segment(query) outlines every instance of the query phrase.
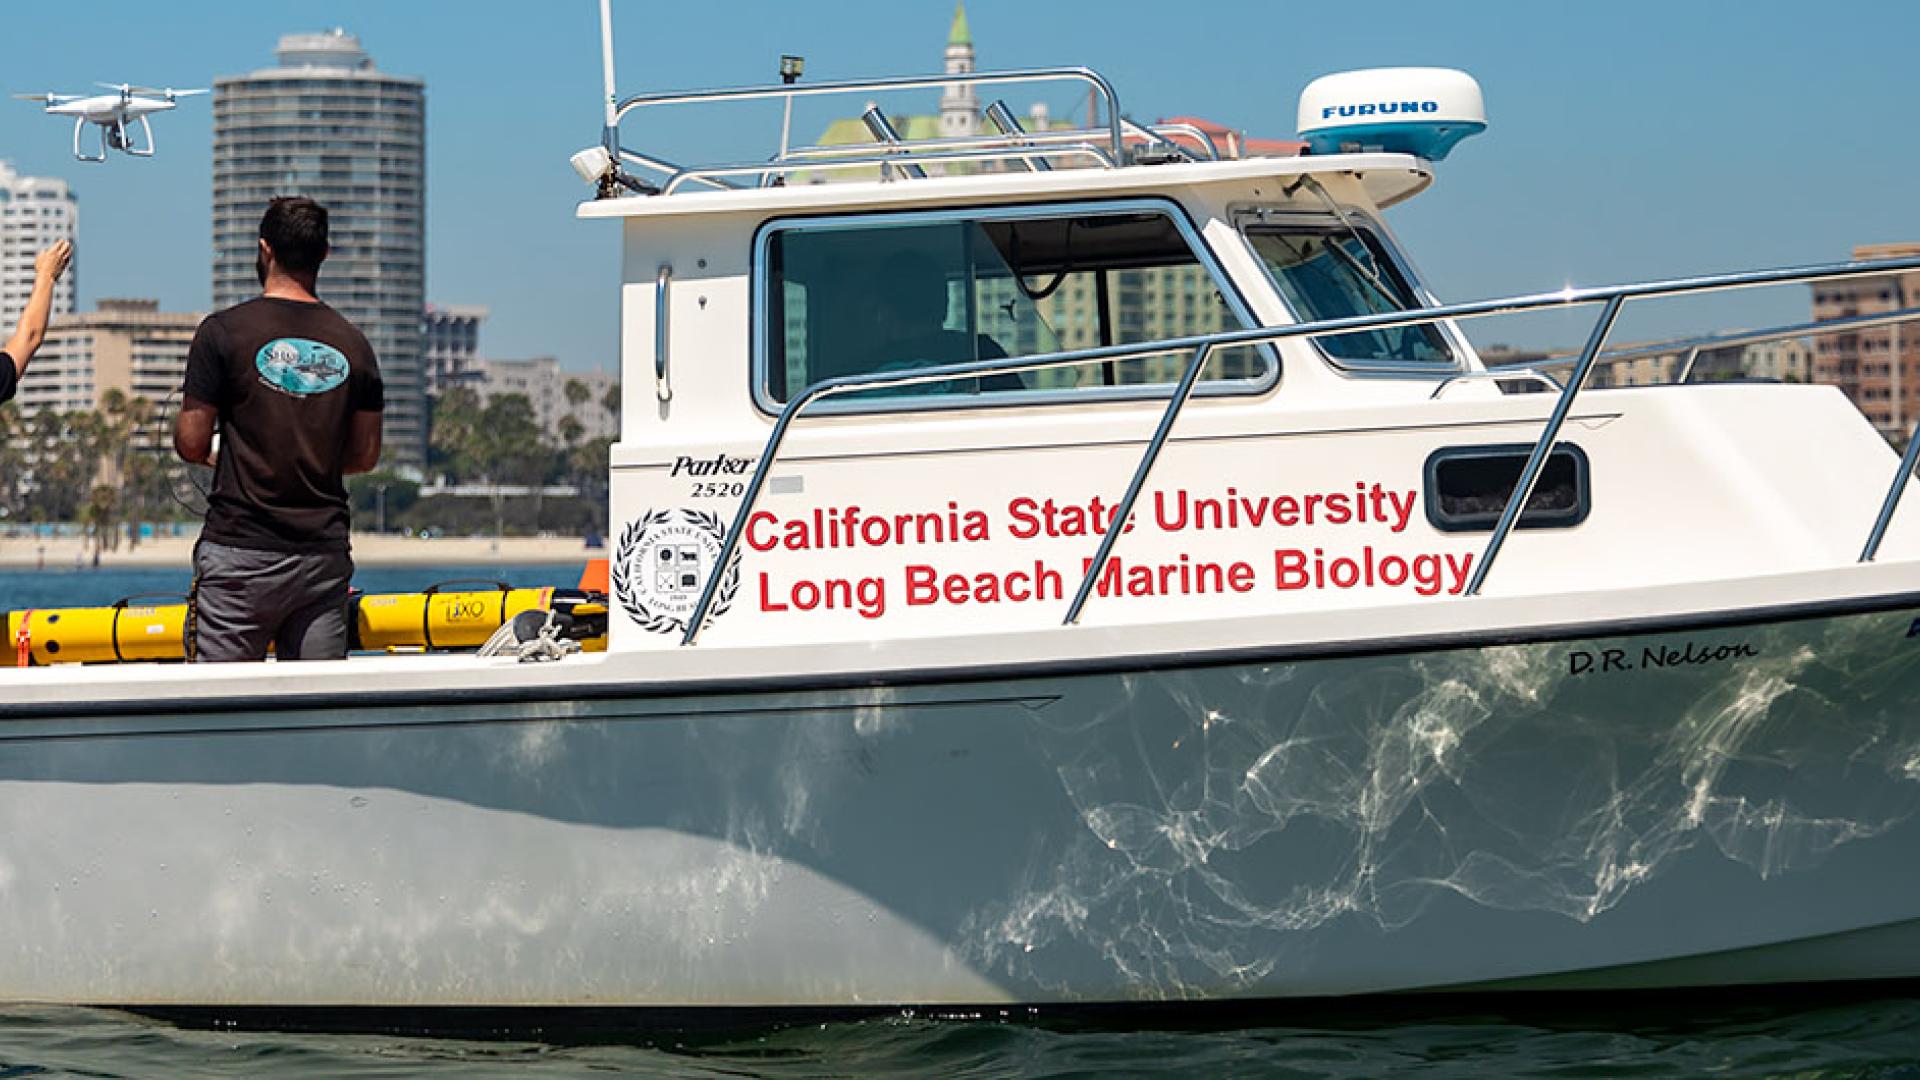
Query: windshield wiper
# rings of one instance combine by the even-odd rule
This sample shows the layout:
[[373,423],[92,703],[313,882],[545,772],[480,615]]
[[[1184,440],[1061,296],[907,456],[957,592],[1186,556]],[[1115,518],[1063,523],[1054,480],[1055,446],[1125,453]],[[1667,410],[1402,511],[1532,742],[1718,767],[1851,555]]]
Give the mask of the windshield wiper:
[[1401,299],[1391,292],[1370,268],[1362,265],[1358,259],[1339,242],[1323,244],[1325,248],[1333,253],[1360,276],[1363,281],[1382,299],[1387,303],[1389,311],[1408,310]]
[[1301,176],[1301,183],[1311,189],[1334,215],[1365,256],[1365,264],[1338,242],[1326,245],[1365,280],[1382,299],[1386,300],[1393,310],[1407,310],[1405,302],[1386,285],[1381,276],[1370,247],[1339,204],[1311,174]]

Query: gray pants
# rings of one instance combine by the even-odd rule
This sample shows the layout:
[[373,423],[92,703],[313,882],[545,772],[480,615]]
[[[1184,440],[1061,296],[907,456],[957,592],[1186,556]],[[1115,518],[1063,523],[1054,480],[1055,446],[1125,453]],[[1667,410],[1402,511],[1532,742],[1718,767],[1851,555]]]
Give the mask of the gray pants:
[[347,654],[347,599],[354,564],[346,552],[294,554],[232,547],[202,540],[196,544],[191,604],[193,659],[197,662],[257,661],[264,659],[270,642],[278,660],[340,659]]

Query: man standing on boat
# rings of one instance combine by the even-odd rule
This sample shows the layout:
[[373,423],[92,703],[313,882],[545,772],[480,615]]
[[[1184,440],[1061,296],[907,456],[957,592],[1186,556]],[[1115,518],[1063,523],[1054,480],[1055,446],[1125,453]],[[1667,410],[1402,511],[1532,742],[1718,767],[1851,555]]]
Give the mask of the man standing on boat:
[[194,555],[195,576],[190,599],[189,657],[199,662],[261,660],[271,643],[279,660],[341,658],[347,647],[346,607],[352,570],[345,475],[369,471],[379,462],[384,392],[375,354],[362,333],[316,296],[318,271],[328,252],[328,211],[310,198],[274,198],[262,219],[256,264],[263,295],[204,319],[190,347],[174,441],[180,458],[216,469],[207,515]]
[[71,242],[62,239],[40,252],[34,260],[35,279],[29,300],[11,337],[0,354],[0,405],[14,397],[19,381],[44,339],[50,316],[54,286],[69,264],[72,250]]

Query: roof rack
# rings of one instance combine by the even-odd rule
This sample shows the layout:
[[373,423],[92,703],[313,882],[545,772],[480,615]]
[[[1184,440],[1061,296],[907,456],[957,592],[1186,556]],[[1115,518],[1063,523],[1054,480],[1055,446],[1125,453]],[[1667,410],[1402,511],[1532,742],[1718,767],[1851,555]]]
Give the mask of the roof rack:
[[[627,97],[612,109],[605,133],[606,149],[616,163],[648,171],[650,177],[627,177],[621,187],[647,195],[673,194],[695,184],[709,190],[785,184],[792,175],[879,169],[882,180],[924,178],[928,165],[995,163],[1028,171],[1044,171],[1059,165],[1110,169],[1170,161],[1220,160],[1219,149],[1205,132],[1191,124],[1144,125],[1123,117],[1113,84],[1086,66],[861,79],[809,84],[776,84],[695,91],[660,92]],[[904,140],[877,106],[868,105],[863,116],[874,141],[851,144],[786,147],[766,161],[683,164],[621,144],[618,126],[632,113],[658,107],[753,101],[779,101],[789,106],[795,98],[937,88],[961,84],[984,86],[1043,82],[1076,82],[1105,101],[1105,126],[1026,132],[1002,99],[990,102],[981,112],[997,134]],[[604,185],[603,196],[618,192],[614,185]]]

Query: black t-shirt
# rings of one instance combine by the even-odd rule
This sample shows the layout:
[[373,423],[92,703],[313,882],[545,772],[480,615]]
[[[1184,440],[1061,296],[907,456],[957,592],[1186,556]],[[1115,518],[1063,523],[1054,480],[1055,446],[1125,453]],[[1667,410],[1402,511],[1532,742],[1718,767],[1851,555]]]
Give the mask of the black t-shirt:
[[326,304],[260,297],[209,316],[202,322],[189,349],[183,393],[218,409],[221,435],[215,477],[202,538],[231,547],[287,552],[342,551],[349,547],[349,510],[342,472],[352,413],[384,410],[384,390],[375,355],[362,333]]
[[6,351],[0,349],[0,405],[12,399],[17,389],[18,375],[13,359]]

